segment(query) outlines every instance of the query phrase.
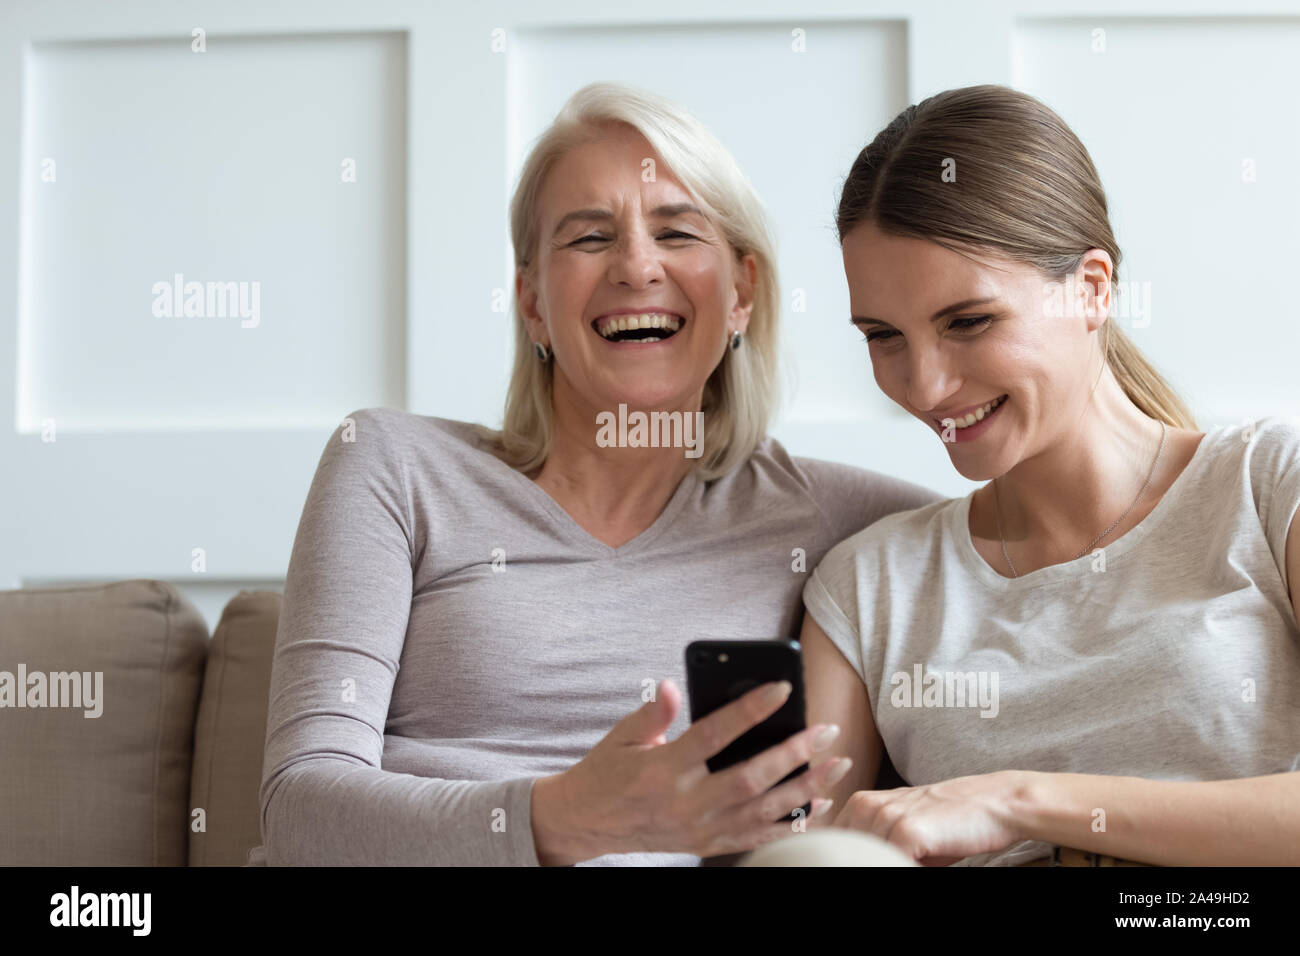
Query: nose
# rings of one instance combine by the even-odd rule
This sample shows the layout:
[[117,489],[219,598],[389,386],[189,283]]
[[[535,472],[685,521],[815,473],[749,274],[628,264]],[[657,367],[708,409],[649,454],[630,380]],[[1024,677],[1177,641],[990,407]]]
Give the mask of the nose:
[[912,407],[923,413],[940,406],[960,388],[960,379],[952,367],[951,361],[941,346],[927,344],[910,347],[905,370],[905,394]]
[[663,281],[664,274],[658,248],[653,238],[640,230],[628,230],[614,246],[609,262],[608,276],[610,283],[635,289],[642,289]]

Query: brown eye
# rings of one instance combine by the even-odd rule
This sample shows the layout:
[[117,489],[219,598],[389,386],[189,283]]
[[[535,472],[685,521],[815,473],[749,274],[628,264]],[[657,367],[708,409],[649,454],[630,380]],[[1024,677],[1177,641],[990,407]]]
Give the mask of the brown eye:
[[961,331],[973,331],[982,328],[990,322],[992,317],[988,315],[983,316],[963,317],[956,318],[949,324],[949,328],[955,328]]

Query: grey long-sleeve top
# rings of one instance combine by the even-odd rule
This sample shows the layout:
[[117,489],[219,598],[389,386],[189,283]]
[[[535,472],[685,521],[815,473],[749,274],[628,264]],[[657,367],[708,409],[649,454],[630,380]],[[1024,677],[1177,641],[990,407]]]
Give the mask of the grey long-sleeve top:
[[[927,504],[938,496],[914,485],[845,465],[793,457],[769,436],[739,469],[708,483],[689,473],[651,527],[617,549],[587,534],[542,488],[486,451],[469,424],[378,407],[354,412],[327,442],[310,488],[291,555],[275,649],[260,801],[263,844],[249,859],[270,864],[538,865],[529,812],[533,781],[576,763],[663,678],[672,678],[685,693],[683,648],[694,639],[797,638],[802,618],[801,592],[808,575],[832,545],[886,514]],[[694,865],[700,858],[685,853],[630,853],[601,856],[593,864]],[[666,736],[674,740],[690,723],[686,700]]]

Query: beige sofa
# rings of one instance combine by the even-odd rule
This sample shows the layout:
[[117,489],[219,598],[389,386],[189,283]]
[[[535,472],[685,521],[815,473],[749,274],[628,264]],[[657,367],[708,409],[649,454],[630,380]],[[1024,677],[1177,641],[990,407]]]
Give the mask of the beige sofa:
[[[47,706],[67,703],[71,692],[47,693],[44,707],[0,706],[0,865],[138,866],[143,865],[243,866],[252,849],[261,845],[259,799],[271,666],[282,595],[271,591],[242,591],[226,605],[212,637],[200,613],[172,584],[153,580],[127,580],[103,585],[0,591],[0,672],[35,674],[102,673],[102,688],[93,708],[83,696],[78,706]],[[903,783],[886,757],[877,786],[888,787]]]
[[[213,635],[195,607],[171,584],[150,580],[127,580],[103,585],[0,591],[0,789],[0,865],[138,866],[143,865],[244,865],[252,848],[261,844],[258,803],[271,665],[282,595],[271,591],[242,591],[226,605]],[[46,693],[23,699],[44,706],[19,706],[4,697],[7,671],[10,693],[19,689],[19,667]],[[92,675],[80,689],[68,674]]]

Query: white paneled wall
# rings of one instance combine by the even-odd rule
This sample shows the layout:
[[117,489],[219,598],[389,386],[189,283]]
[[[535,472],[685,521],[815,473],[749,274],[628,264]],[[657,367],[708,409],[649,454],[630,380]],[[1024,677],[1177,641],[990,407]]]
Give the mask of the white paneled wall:
[[[393,0],[104,4],[90,0],[0,6],[0,126],[17,146],[0,152],[0,586],[143,576],[175,580],[211,615],[239,587],[280,587],[308,483],[331,427],[351,409],[379,403],[447,417],[499,422],[512,338],[501,295],[512,287],[506,211],[511,185],[528,146],[571,92],[592,79],[620,80],[651,88],[693,109],[734,152],[768,206],[779,244],[789,388],[776,434],[794,451],[876,467],[957,495],[968,490],[933,435],[880,397],[849,312],[832,221],[838,187],[857,151],[904,106],[941,89],[980,82],[1009,83],[1041,97],[1065,116],[1092,152],[1110,196],[1130,302],[1119,320],[1189,399],[1204,425],[1300,410],[1294,370],[1300,335],[1286,292],[1296,256],[1300,185],[1287,166],[1300,145],[1294,94],[1300,87],[1300,12],[1295,3],[1131,2],[1116,16],[1077,2],[729,2],[684,0],[620,7],[593,0],[477,5]],[[163,289],[181,275],[180,314],[168,315]]]
[[19,280],[17,418],[20,432],[35,432],[50,418],[63,433],[208,428],[333,428],[334,403],[360,399],[377,404],[404,403],[406,70],[403,34],[303,34],[290,36],[216,37],[202,54],[172,39],[34,44],[24,61],[23,257]]
[[1126,261],[1121,264],[1121,287],[1129,297],[1119,308],[1118,322],[1183,391],[1200,420],[1237,422],[1269,412],[1300,415],[1300,322],[1288,289],[1300,258],[1300,235],[1293,226],[1300,211],[1300,181],[1293,168],[1300,151],[1300,113],[1294,99],[1300,88],[1300,4],[1295,17],[1260,21],[1249,17],[1134,19],[1102,21],[1028,19],[1017,23],[1014,40],[1015,85],[1037,95],[1067,118],[1092,154],[1112,203],[1112,219]]

